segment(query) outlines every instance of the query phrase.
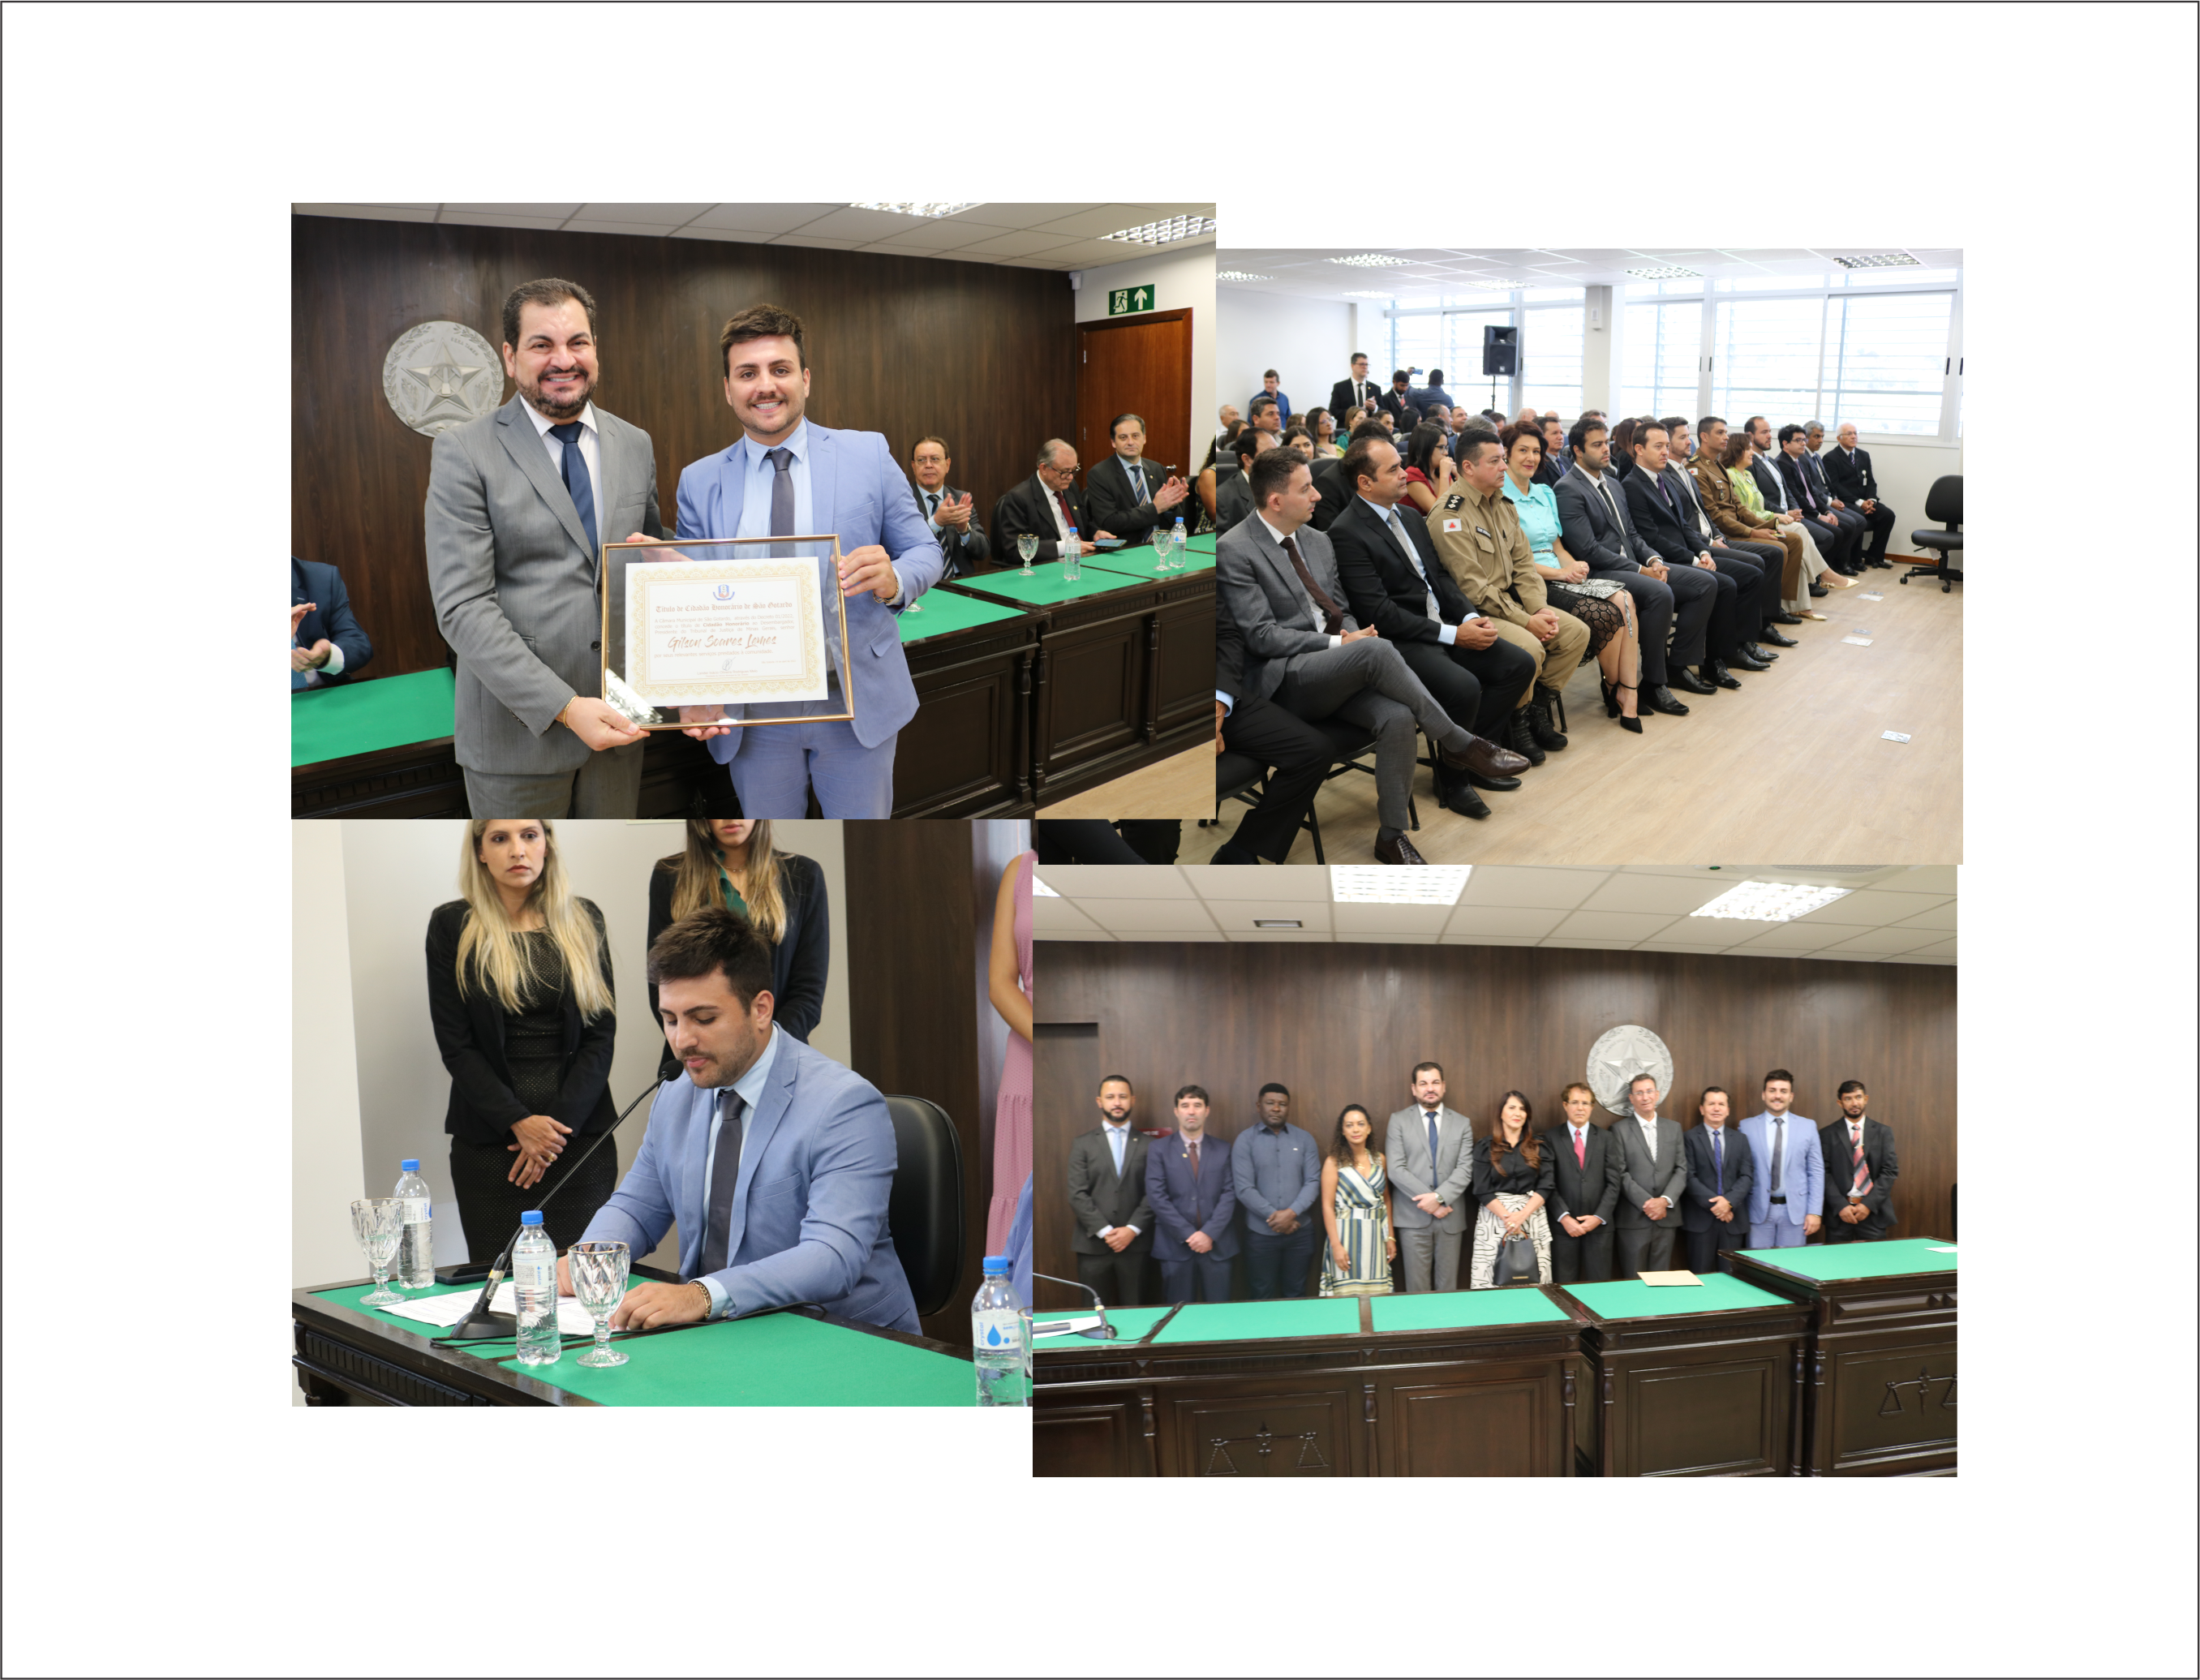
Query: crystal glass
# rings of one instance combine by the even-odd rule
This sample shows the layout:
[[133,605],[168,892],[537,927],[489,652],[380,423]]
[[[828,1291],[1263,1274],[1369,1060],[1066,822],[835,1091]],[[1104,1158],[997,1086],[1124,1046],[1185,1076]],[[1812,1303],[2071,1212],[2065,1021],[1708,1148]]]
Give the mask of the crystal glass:
[[1016,539],[1016,547],[1022,562],[1023,570],[1027,572],[1032,571],[1039,547],[1039,539],[1035,534],[1020,534]]
[[626,1293],[630,1253],[627,1244],[614,1241],[576,1243],[567,1253],[569,1273],[576,1297],[594,1320],[595,1340],[592,1349],[580,1356],[577,1363],[582,1367],[606,1367],[626,1364],[629,1356],[610,1345],[609,1315]]
[[1155,572],[1165,572],[1170,570],[1169,558],[1173,539],[1173,530],[1156,525],[1153,531],[1151,542],[1157,557]]
[[388,1287],[388,1276],[402,1234],[405,1203],[395,1198],[354,1199],[350,1204],[353,1229],[372,1269],[376,1289],[358,1304],[380,1306],[403,1304],[405,1297]]

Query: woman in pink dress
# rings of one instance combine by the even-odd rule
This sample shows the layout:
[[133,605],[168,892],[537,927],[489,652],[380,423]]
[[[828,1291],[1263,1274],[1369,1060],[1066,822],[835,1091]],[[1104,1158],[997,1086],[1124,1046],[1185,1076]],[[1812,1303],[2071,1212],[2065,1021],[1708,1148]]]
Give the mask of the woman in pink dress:
[[1032,872],[1037,854],[1027,851],[1012,861],[1001,879],[995,908],[989,969],[989,993],[992,1003],[1010,1030],[997,1101],[992,1191],[988,1210],[985,1253],[1002,1254],[1016,1213],[1018,1200],[1033,1168]]

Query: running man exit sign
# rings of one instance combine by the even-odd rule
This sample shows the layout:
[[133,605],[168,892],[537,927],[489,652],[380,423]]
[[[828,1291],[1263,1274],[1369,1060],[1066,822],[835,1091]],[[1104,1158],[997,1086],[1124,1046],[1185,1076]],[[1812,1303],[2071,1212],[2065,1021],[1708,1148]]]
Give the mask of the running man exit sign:
[[1109,295],[1108,313],[1110,317],[1151,311],[1155,307],[1155,291],[1150,285],[1112,290]]

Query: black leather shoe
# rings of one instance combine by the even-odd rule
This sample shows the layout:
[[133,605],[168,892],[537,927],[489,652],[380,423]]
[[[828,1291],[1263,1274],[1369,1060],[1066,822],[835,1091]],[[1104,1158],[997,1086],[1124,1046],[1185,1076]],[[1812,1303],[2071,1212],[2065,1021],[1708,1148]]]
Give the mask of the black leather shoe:
[[1816,597],[1824,597],[1831,593],[1828,587],[1813,581],[1809,587],[1811,595]]
[[1536,743],[1548,752],[1563,750],[1567,744],[1567,737],[1556,728],[1549,700],[1542,693],[1539,692],[1526,708],[1530,730]]
[[1770,660],[1755,658],[1749,644],[1743,644],[1734,651],[1724,663],[1729,670],[1738,670],[1753,673],[1764,671],[1771,668]]
[[1463,817],[1479,820],[1489,817],[1490,809],[1474,791],[1465,776],[1454,777],[1448,775],[1439,780],[1438,791],[1440,802],[1445,809]]
[[[1689,708],[1673,696],[1669,687],[1663,685],[1647,685],[1641,689],[1641,697],[1642,703],[1650,711],[1676,717],[1688,715]],[[1676,680],[1688,674],[1683,672],[1677,675]]]
[[1526,708],[1516,708],[1507,718],[1506,745],[1512,752],[1524,758],[1531,764],[1538,765],[1545,762],[1547,753],[1536,740]]
[[[1795,625],[1802,622],[1797,616],[1782,609],[1767,616],[1767,623],[1783,625]],[[1767,636],[1766,640],[1773,640]]]
[[1522,784],[1519,777],[1510,776],[1490,776],[1477,771],[1466,771],[1466,779],[1473,787],[1491,791],[1507,792],[1518,789]]
[[1378,843],[1374,850],[1374,856],[1378,863],[1395,865],[1426,865],[1426,861],[1402,834],[1391,841]]
[[1884,558],[1869,560],[1867,564],[1871,567],[1880,569],[1894,569],[1893,563]]
[[[1760,635],[1760,641],[1781,647],[1791,647],[1799,645],[1796,639],[1788,637],[1778,632],[1768,629]],[[1793,619],[1789,622],[1800,623],[1800,619]]]
[[1742,642],[1740,647],[1750,657],[1769,665],[1776,662],[1780,656],[1762,645],[1762,638]]
[[1701,674],[1707,682],[1717,688],[1737,690],[1743,686],[1729,675],[1723,662],[1713,660],[1700,667]]
[[[1712,683],[1684,667],[1677,667],[1670,671],[1670,688],[1700,695],[1709,695],[1717,692]],[[1664,687],[1652,689],[1653,694],[1667,693]]]

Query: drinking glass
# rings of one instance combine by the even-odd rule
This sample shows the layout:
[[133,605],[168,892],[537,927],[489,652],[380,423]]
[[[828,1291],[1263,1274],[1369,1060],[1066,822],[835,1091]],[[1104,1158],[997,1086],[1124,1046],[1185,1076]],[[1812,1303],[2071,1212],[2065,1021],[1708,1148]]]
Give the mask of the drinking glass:
[[353,1229],[372,1268],[376,1288],[357,1304],[380,1306],[403,1304],[405,1298],[388,1287],[387,1279],[402,1234],[405,1203],[395,1198],[354,1199],[350,1204]]
[[1156,573],[1165,572],[1170,570],[1169,557],[1173,538],[1173,531],[1156,525],[1152,533],[1152,546],[1158,558],[1155,570]]
[[629,1247],[623,1242],[601,1241],[577,1243],[567,1252],[569,1273],[576,1297],[594,1320],[595,1343],[591,1349],[579,1357],[578,1365],[594,1367],[615,1367],[628,1362],[629,1355],[610,1345],[609,1315],[626,1292],[629,1263]]
[[1033,571],[1034,559],[1038,551],[1039,540],[1035,534],[1020,534],[1016,539],[1016,547],[1022,562],[1022,568],[1027,573]]

